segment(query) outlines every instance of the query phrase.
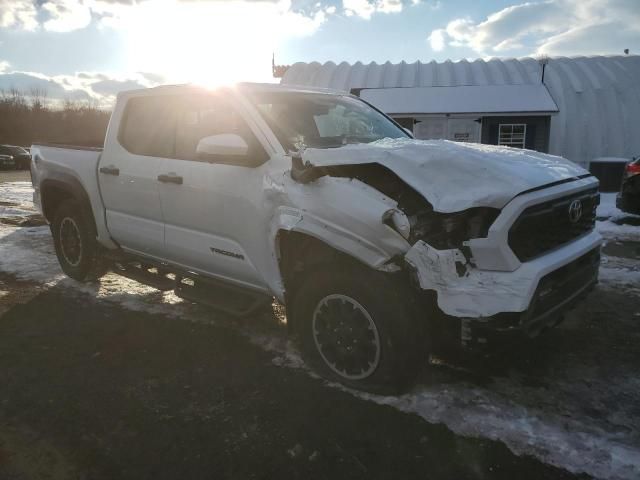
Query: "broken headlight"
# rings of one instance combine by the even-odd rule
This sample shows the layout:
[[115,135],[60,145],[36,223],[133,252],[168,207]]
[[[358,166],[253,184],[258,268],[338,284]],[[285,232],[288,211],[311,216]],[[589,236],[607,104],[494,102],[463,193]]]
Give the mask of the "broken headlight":
[[411,226],[410,220],[408,218],[402,211],[395,209],[391,209],[384,213],[383,218],[383,223],[394,229],[397,232],[404,238],[408,240],[410,238]]
[[499,214],[501,210],[485,207],[477,207],[460,212],[448,214],[430,211],[416,214],[409,217],[411,226],[409,242],[414,243],[421,240],[438,249],[446,249],[461,248],[464,241],[474,238],[482,238],[487,236],[489,228]]

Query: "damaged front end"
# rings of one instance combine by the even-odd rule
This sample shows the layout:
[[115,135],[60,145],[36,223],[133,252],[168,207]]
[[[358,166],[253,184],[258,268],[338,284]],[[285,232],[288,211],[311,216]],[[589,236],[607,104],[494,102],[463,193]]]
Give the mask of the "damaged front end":
[[500,213],[500,209],[484,207],[473,207],[460,212],[448,213],[436,212],[430,202],[408,185],[392,171],[378,163],[364,164],[321,166],[317,167],[303,161],[302,152],[292,154],[291,177],[298,183],[307,184],[325,176],[357,180],[381,193],[397,203],[397,209],[390,210],[383,215],[382,221],[402,235],[412,245],[421,242],[435,251],[454,251],[457,259],[455,266],[458,276],[463,276],[467,265],[472,266],[473,260],[470,250],[464,243],[469,240],[486,237],[490,226]]
[[421,292],[431,292],[441,313],[459,328],[459,337],[464,345],[485,339],[488,331],[503,332],[517,330],[533,336],[543,329],[556,323],[564,311],[596,283],[600,236],[593,231],[544,255],[523,263],[514,254],[509,245],[509,230],[526,207],[567,191],[584,189],[592,180],[578,180],[572,188],[561,185],[520,195],[502,209],[473,205],[459,212],[436,212],[433,206],[440,200],[420,194],[391,169],[379,163],[337,164],[318,166],[303,161],[303,154],[293,155],[291,176],[296,182],[307,184],[326,176],[358,181],[391,199],[398,206],[384,214],[380,220],[401,235],[409,246],[402,259],[394,258],[400,267],[409,270]]

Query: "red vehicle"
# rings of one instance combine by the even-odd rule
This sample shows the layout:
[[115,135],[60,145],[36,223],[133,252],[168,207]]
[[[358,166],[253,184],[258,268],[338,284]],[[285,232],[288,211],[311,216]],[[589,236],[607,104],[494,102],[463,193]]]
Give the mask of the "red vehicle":
[[640,215],[640,156],[633,159],[626,167],[620,193],[618,195],[616,199],[616,206],[621,210],[625,212]]

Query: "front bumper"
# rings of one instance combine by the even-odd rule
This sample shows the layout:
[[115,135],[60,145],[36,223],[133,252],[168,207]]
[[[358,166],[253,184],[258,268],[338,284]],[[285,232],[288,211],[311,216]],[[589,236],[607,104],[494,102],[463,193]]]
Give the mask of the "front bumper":
[[521,336],[535,337],[543,331],[560,323],[564,317],[564,313],[574,307],[576,303],[594,287],[597,282],[600,259],[600,250],[596,248],[557,270],[543,277],[536,288],[532,301],[528,309],[519,313],[501,313],[489,318],[477,319],[470,319],[462,318],[460,325],[460,337],[463,345],[473,348],[489,343],[494,343],[506,337]]
[[493,271],[470,268],[461,276],[456,266],[465,260],[459,250],[437,250],[419,240],[404,257],[413,268],[421,289],[436,291],[438,307],[445,314],[453,317],[482,320],[506,312],[520,313],[529,310],[543,278],[580,258],[593,250],[598,250],[602,242],[602,238],[595,230],[576,240],[545,255],[524,263],[514,271]]

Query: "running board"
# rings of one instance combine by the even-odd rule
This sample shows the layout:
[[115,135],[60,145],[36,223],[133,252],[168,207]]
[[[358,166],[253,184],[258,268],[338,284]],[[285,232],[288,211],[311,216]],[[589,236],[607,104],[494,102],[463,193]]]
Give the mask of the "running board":
[[156,266],[139,262],[130,262],[126,263],[116,262],[113,267],[113,271],[120,275],[157,289],[161,291],[165,291],[172,290],[175,286],[175,280],[169,271],[165,270],[161,267]]
[[214,309],[236,317],[247,316],[261,309],[266,307],[272,303],[272,297],[262,293],[236,286],[226,282],[211,279],[184,277],[177,276],[175,282],[175,294],[180,298],[198,303],[204,304]]

